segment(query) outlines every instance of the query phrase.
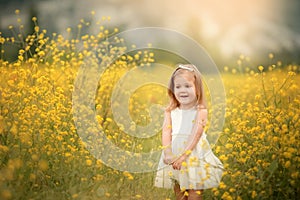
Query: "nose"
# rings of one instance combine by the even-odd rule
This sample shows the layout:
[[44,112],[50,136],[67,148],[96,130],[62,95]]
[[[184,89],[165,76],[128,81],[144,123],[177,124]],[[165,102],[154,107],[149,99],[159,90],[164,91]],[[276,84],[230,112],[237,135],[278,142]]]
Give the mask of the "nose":
[[181,87],[179,90],[179,92],[183,93],[181,92],[186,92],[188,90],[184,87]]

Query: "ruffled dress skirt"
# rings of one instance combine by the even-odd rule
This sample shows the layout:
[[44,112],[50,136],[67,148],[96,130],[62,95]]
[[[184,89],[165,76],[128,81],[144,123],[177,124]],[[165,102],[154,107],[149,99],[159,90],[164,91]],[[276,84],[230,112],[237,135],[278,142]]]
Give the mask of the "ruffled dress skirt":
[[[203,133],[198,143],[186,160],[182,165],[181,170],[174,170],[172,165],[168,165],[163,162],[164,156],[163,152],[159,162],[154,185],[161,188],[172,188],[175,181],[179,184],[182,190],[191,189],[199,190],[211,188],[218,187],[224,170],[223,165],[219,159],[214,155],[206,138],[206,134]],[[184,134],[177,134],[172,137],[172,147],[177,147],[172,149],[174,155],[180,155],[183,151],[189,136],[190,135]]]

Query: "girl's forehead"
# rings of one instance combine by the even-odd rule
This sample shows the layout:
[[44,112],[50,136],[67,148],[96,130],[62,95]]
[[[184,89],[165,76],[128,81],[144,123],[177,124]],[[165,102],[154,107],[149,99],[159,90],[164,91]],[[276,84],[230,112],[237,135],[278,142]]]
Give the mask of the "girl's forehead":
[[174,82],[182,81],[186,81],[191,82],[189,81],[194,81],[195,79],[194,75],[191,73],[180,73],[182,74],[177,74],[174,78]]

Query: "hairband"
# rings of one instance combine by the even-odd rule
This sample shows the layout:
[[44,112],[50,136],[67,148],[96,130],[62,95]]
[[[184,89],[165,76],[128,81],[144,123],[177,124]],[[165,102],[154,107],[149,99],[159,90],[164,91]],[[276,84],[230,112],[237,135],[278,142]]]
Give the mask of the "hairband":
[[181,64],[176,68],[176,70],[180,69],[184,69],[194,72],[194,69]]

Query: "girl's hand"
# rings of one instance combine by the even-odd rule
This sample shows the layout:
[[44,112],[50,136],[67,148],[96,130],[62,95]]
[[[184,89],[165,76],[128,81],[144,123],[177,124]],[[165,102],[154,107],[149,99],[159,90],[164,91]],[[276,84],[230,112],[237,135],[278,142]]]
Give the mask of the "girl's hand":
[[164,163],[168,165],[172,164],[173,160],[174,160],[174,156],[170,155],[165,155],[164,160],[163,158]]
[[184,155],[180,157],[172,163],[172,166],[174,170],[180,170],[182,166],[182,163],[186,160],[186,156]]

